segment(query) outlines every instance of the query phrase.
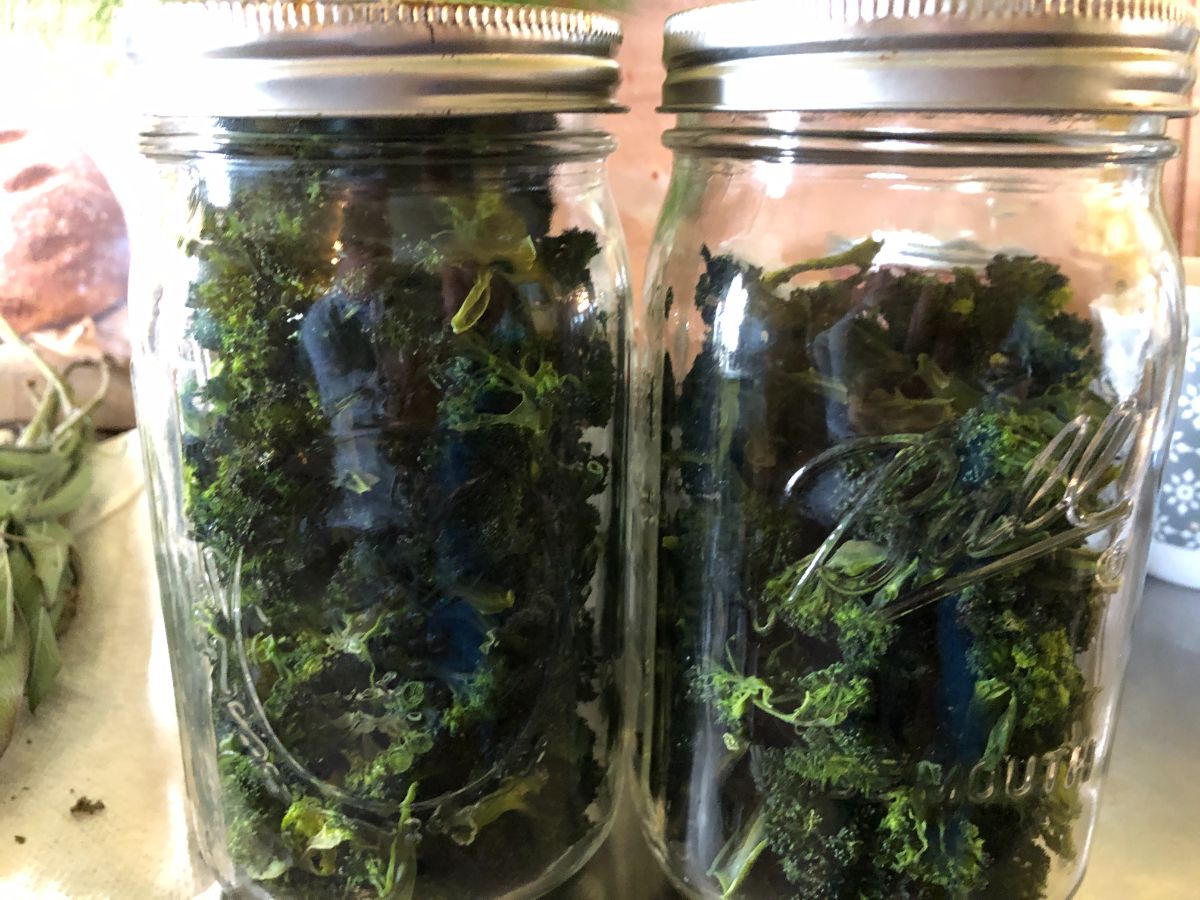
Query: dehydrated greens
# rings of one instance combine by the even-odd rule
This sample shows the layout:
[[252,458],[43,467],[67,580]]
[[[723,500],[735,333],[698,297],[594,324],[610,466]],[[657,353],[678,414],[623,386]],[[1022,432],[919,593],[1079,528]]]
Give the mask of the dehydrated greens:
[[[928,270],[873,264],[881,245],[869,240],[846,253],[767,273],[736,258],[706,254],[694,304],[706,328],[704,346],[680,378],[665,358],[655,712],[650,780],[669,846],[686,847],[698,817],[721,824],[699,871],[725,897],[865,898],[1042,897],[1053,857],[1073,857],[1079,791],[1094,767],[1095,743],[1088,740],[1089,678],[1082,667],[1103,612],[1098,536],[1129,512],[1111,487],[1137,414],[1103,385],[1090,321],[1070,311],[1072,289],[1057,267],[1039,258],[997,256],[983,269]],[[787,289],[800,273],[826,271],[825,279]]]
[[615,610],[609,601],[614,482],[617,326],[596,295],[589,268],[600,250],[596,234],[574,228],[551,234],[550,168],[529,166],[482,175],[470,165],[330,166],[301,160],[280,164],[229,163],[229,197],[218,200],[203,185],[195,198],[198,233],[186,249],[198,267],[189,295],[189,334],[204,356],[181,395],[186,510],[193,536],[203,547],[210,580],[201,605],[213,667],[212,696],[228,848],[237,866],[276,896],[358,898],[498,896],[532,881],[605,818],[607,753],[615,731]]

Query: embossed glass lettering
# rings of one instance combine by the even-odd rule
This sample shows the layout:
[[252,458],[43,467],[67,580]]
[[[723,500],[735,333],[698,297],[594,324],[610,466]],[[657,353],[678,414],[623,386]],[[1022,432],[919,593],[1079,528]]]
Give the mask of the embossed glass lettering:
[[[873,571],[868,586],[873,590],[897,575],[905,560],[919,554],[941,568],[969,558],[976,564],[968,570],[927,584],[891,604],[890,616],[898,617],[956,591],[972,581],[988,577],[1080,541],[1124,519],[1132,508],[1124,467],[1128,465],[1126,451],[1143,418],[1133,400],[1117,404],[1099,424],[1081,415],[1067,424],[1037,456],[1016,496],[991,491],[982,505],[962,500],[949,509],[921,543],[895,543],[886,563]],[[913,513],[927,509],[959,472],[951,443],[918,435],[901,435],[882,440],[853,441],[831,449],[796,471],[788,481],[784,492],[794,500],[829,466],[850,459],[884,458],[876,473],[847,505],[847,512],[810,560],[792,586],[792,598],[799,596],[818,573],[836,587],[840,584],[838,573],[821,571],[846,534],[870,504],[890,501],[898,511]],[[894,485],[914,482],[925,484],[906,497]],[[1111,487],[1111,498],[1101,496]]]

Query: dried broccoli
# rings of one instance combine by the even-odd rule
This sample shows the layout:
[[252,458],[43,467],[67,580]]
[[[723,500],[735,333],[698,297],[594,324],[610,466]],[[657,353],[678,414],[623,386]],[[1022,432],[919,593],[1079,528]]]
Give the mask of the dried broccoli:
[[[649,740],[651,794],[661,802],[667,844],[686,848],[695,837],[696,778],[713,785],[707,815],[727,843],[704,860],[713,889],[724,896],[866,898],[1041,897],[1053,853],[1068,859],[1088,753],[1086,723],[1091,695],[1081,658],[1093,645],[1105,597],[1097,581],[1098,553],[1086,539],[1122,512],[1072,494],[1071,472],[1103,494],[1117,461],[1083,445],[1109,422],[1118,436],[1128,420],[1103,382],[1090,321],[1068,311],[1071,287],[1057,267],[1038,258],[997,256],[985,268],[942,271],[873,264],[882,245],[867,240],[846,252],[771,272],[705,250],[694,308],[707,329],[701,351],[680,378],[677,359],[665,358],[656,669],[657,710]],[[721,737],[725,755],[706,762],[695,749],[711,734]],[[799,275],[828,270],[831,277],[792,286]]]
[[301,160],[286,164],[230,166],[228,199],[213,200],[202,181],[194,200],[200,230],[185,249],[198,268],[188,297],[190,338],[204,356],[181,396],[186,517],[213,573],[204,618],[213,668],[213,706],[229,853],[245,875],[281,897],[438,898],[500,895],[530,881],[601,822],[617,674],[613,638],[592,619],[614,580],[608,543],[619,516],[607,508],[619,444],[606,437],[616,403],[617,329],[598,301],[588,268],[601,249],[594,234],[577,230],[549,234],[548,173],[510,172],[511,193],[474,182],[469,169],[361,167],[349,172]]

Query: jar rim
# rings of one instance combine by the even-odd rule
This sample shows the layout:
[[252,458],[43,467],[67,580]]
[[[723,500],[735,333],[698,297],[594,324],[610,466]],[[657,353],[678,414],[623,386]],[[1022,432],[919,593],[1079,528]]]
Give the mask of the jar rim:
[[431,159],[466,165],[541,166],[574,162],[602,161],[615,149],[616,141],[589,113],[513,113],[470,116],[448,116],[434,120],[406,117],[233,117],[163,116],[147,118],[140,130],[140,149],[144,156],[160,161],[183,161],[207,157],[264,162],[302,158],[311,163],[340,167],[368,163],[374,166],[428,165]]
[[1078,168],[1109,164],[1142,164],[1166,161],[1179,152],[1177,142],[1166,134],[1164,115],[1147,115],[1123,117],[1067,116],[1028,116],[1013,114],[976,114],[859,112],[855,113],[778,111],[741,113],[680,113],[676,127],[664,133],[664,144],[674,150],[694,155],[763,161],[987,168]]
[[1139,111],[1175,116],[1191,115],[1189,93],[1196,77],[1192,55],[1199,35],[1196,11],[1183,0],[942,0],[930,3],[907,0],[860,0],[838,3],[813,0],[739,0],[681,12],[666,20],[663,57],[667,70],[661,110],[667,112],[800,110],[856,110],[1059,113],[1129,113]]
[[140,110],[149,115],[268,116],[437,116],[494,112],[621,112],[614,98],[620,74],[615,55],[621,41],[621,25],[612,17],[570,9],[481,3],[397,2],[393,0],[278,2],[271,0],[180,0],[165,4],[152,4],[121,21],[128,56],[135,68]]

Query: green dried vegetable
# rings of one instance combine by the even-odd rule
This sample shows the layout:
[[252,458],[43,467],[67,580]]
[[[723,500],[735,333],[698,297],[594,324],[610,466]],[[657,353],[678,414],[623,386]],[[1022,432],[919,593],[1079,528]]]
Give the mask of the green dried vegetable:
[[[600,250],[595,235],[575,228],[551,234],[550,169],[525,166],[477,180],[472,167],[357,165],[339,169],[295,159],[295,146],[283,143],[286,164],[230,164],[228,199],[213,200],[201,186],[194,199],[198,234],[184,249],[195,262],[188,335],[204,356],[180,395],[185,467],[182,484],[190,532],[203,549],[210,580],[198,605],[213,661],[212,705],[227,845],[240,870],[275,896],[396,900],[499,896],[537,879],[562,852],[599,828],[608,802],[605,772],[615,733],[616,700],[615,555],[613,411],[616,404],[618,327],[600,307],[589,269]],[[271,157],[270,123],[255,123],[255,156]],[[375,126],[339,121],[328,125],[328,147],[342,130]]]
[[30,357],[45,381],[33,417],[15,436],[0,440],[0,753],[12,739],[18,714],[25,703],[34,712],[46,696],[61,666],[57,639],[69,624],[75,603],[78,569],[72,554],[72,536],[60,521],[84,501],[91,483],[91,465],[87,458],[94,439],[89,413],[104,395],[103,383],[96,397],[80,405],[66,378],[57,373],[0,318],[0,342],[17,347]]
[[[667,357],[663,382],[663,461],[656,674],[659,709],[652,734],[650,788],[663,805],[668,846],[684,844],[698,780],[713,784],[711,814],[729,840],[712,854],[708,877],[725,897],[944,898],[972,896],[1024,900],[1044,896],[1053,856],[1070,860],[1081,789],[1095,760],[1088,732],[1090,693],[1082,662],[1094,643],[1104,605],[1097,550],[1088,540],[1129,512],[1112,488],[1120,450],[1137,420],[1103,383],[1090,321],[1068,311],[1071,288],[1058,268],[1037,258],[996,256],[983,270],[930,271],[873,264],[881,245],[868,240],[847,252],[766,273],[733,257],[705,255],[694,304],[708,331],[699,355],[678,380]],[[788,289],[798,274],[828,270],[834,276]],[[744,301],[744,314],[730,325],[726,307]],[[700,753],[712,735],[721,743],[712,760]]]

